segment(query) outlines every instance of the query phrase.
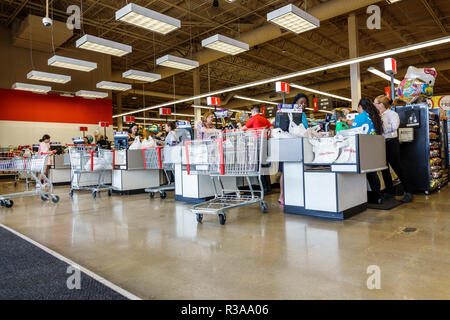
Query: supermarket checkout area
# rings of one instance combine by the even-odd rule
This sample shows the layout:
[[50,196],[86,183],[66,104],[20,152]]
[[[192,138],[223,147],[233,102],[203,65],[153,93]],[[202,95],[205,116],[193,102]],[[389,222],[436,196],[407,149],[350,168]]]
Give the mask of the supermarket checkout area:
[[[332,154],[332,137],[321,138],[315,141],[308,138],[294,138],[268,139],[269,161],[276,162],[283,162],[284,186],[284,212],[288,213],[329,218],[342,220],[367,209],[367,184],[366,173],[379,171],[387,168],[385,152],[385,141],[384,137],[376,135],[356,134],[358,135],[346,137],[340,152],[336,159],[327,160],[326,154]],[[319,140],[325,142],[327,148],[322,148],[317,144]]]

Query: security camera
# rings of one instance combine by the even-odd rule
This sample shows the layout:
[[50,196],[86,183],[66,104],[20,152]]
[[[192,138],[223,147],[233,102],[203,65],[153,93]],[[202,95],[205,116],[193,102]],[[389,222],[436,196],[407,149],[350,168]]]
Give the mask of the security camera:
[[42,20],[43,25],[47,27],[48,27],[52,26],[52,22],[53,22],[51,18],[47,17],[44,17]]

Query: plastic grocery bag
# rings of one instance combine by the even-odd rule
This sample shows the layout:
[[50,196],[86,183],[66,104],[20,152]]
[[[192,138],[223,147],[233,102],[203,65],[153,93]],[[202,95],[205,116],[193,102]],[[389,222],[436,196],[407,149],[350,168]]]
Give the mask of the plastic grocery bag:
[[334,139],[332,138],[320,138],[322,139],[309,138],[309,142],[313,145],[313,149],[314,157],[313,163],[317,163],[324,164],[332,163],[338,158],[339,154],[339,148]]
[[292,113],[289,113],[289,119],[290,121],[288,130],[289,132],[292,136],[301,137],[306,136],[306,129],[302,123],[298,125],[293,121],[293,117]]
[[130,145],[129,150],[137,150],[142,149],[142,145],[140,141],[140,138],[138,137],[136,137],[135,141]]
[[336,163],[356,163],[356,137],[352,136],[345,137],[341,136],[336,136],[335,139],[336,143],[338,146],[340,150],[340,154],[338,158],[335,162]]
[[353,136],[359,134],[368,134],[369,130],[369,126],[368,124],[364,124],[360,127],[354,128],[346,130],[342,130],[338,132],[337,132],[336,136]]
[[[141,149],[145,149],[154,147],[156,146],[156,142],[155,141],[152,137],[148,137],[148,139],[144,139],[141,144]],[[131,150],[131,147],[130,148]]]
[[[105,170],[107,170],[112,169],[112,165],[103,159],[104,158],[93,157],[93,169],[92,171]],[[86,162],[84,169],[84,170],[91,171],[91,162],[91,158],[90,160]]]
[[271,133],[271,137],[277,139],[288,138],[292,138],[293,136],[289,133],[284,131],[280,128],[275,128],[277,129],[273,129]]

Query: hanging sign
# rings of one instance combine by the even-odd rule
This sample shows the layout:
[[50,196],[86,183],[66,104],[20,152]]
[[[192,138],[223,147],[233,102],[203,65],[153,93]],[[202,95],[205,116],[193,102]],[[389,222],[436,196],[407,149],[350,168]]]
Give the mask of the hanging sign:
[[88,127],[80,127],[80,131],[83,132],[88,131]]
[[221,104],[220,98],[216,97],[207,97],[207,105],[210,106],[220,106]]
[[133,116],[124,116],[123,119],[124,122],[133,122],[135,121],[135,117]]
[[99,126],[102,127],[108,127],[109,126],[109,122],[99,122]]
[[314,111],[318,111],[318,100],[317,98],[313,98],[313,105]]
[[386,73],[389,74],[397,74],[397,62],[395,59],[391,58],[387,58],[385,59],[384,60],[384,68]]
[[386,87],[384,88],[385,92],[385,96],[389,98],[390,100],[391,98],[391,87]]
[[159,114],[162,115],[170,115],[172,114],[172,110],[169,108],[160,108],[159,110]]

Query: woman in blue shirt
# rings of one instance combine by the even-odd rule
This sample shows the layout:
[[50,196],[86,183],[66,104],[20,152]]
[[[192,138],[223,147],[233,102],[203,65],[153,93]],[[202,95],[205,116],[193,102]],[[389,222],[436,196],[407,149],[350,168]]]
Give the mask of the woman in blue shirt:
[[[353,121],[351,125],[352,128],[362,127],[366,123],[369,127],[367,134],[376,135],[374,134],[383,135],[383,123],[381,117],[377,108],[373,104],[370,99],[364,98],[359,101],[357,109],[358,114]],[[381,187],[380,182],[378,176],[376,172],[367,173],[367,178],[372,191],[376,197],[375,202],[381,204],[382,200],[381,191],[380,192]]]

